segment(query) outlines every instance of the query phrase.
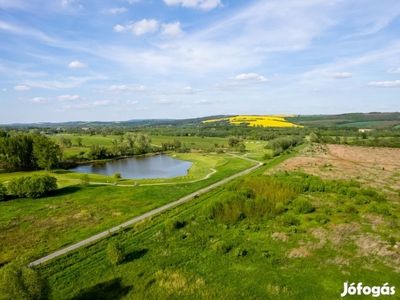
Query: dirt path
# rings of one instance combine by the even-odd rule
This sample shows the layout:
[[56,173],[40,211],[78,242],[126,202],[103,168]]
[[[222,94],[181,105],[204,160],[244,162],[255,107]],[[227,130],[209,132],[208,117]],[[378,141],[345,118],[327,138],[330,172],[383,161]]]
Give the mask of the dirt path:
[[244,171],[238,173],[213,184],[207,187],[201,189],[182,198],[178,200],[160,207],[135,218],[108,230],[100,233],[82,241],[60,250],[30,263],[29,266],[35,266],[75,250],[81,247],[89,244],[109,235],[109,234],[131,225],[166,210],[178,205],[213,189],[234,179],[249,173],[255,170],[263,165],[263,163],[258,161],[243,157],[231,154],[232,156],[240,158],[257,163],[258,164]]

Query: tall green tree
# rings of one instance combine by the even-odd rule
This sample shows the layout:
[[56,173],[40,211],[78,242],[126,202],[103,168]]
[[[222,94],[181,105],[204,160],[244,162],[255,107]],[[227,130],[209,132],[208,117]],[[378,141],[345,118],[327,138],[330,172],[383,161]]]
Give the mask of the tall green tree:
[[49,171],[54,167],[58,165],[59,160],[58,158],[61,150],[60,150],[59,146],[54,143],[54,142],[43,136],[35,136],[34,139],[33,149],[33,153],[39,167],[44,169],[47,171]]
[[0,299],[3,300],[15,299],[22,300],[37,300],[46,299],[46,283],[34,269],[28,267],[26,259],[21,258],[17,258],[0,269]]

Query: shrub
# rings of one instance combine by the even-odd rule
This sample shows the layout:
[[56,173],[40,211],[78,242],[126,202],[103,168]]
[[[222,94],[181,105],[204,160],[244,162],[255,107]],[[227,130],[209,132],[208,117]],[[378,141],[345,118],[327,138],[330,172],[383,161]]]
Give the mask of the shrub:
[[6,189],[0,181],[0,201],[6,200],[5,199],[6,193]]
[[298,213],[302,214],[306,214],[311,213],[315,211],[315,208],[309,200],[305,199],[296,199],[293,203],[295,207],[295,211]]
[[47,194],[51,191],[57,189],[57,179],[48,175],[35,175],[31,177],[23,177],[12,180],[9,184],[8,189],[10,194],[14,196],[21,197],[37,198],[42,197]]
[[353,214],[354,214],[358,212],[356,206],[352,204],[347,205],[345,206],[343,211],[346,213]]
[[231,248],[231,246],[224,241],[217,241],[212,247],[214,251],[219,254],[224,254],[228,252]]
[[177,230],[183,228],[186,224],[186,222],[185,221],[181,221],[175,218],[173,219],[167,220],[165,225],[167,230],[170,231]]
[[81,174],[80,179],[80,183],[82,187],[87,187],[90,183],[90,179],[88,174]]
[[24,259],[18,258],[0,269],[0,299],[33,299],[31,300],[47,299],[47,295],[45,294],[46,288],[46,284],[34,269],[27,267],[27,261]]
[[293,212],[287,212],[282,216],[281,220],[284,226],[296,226],[300,224],[300,221]]
[[115,173],[113,176],[114,179],[120,179],[121,177],[121,173]]
[[115,241],[112,241],[108,244],[107,249],[107,255],[109,260],[113,265],[117,265],[121,263],[123,261],[124,257],[124,253],[123,248],[119,242]]

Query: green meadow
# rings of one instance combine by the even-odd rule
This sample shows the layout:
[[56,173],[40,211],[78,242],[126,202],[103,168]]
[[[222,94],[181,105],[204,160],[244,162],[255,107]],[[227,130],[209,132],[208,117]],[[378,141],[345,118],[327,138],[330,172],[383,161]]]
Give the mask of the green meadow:
[[[4,263],[22,254],[35,258],[46,255],[68,245],[72,244],[131,219],[153,209],[178,199],[184,196],[241,171],[251,167],[254,163],[224,154],[217,155],[187,154],[177,154],[175,157],[195,161],[187,176],[170,179],[129,180],[123,179],[118,181],[118,186],[114,186],[105,182],[113,182],[114,178],[97,175],[89,175],[91,184],[85,188],[80,185],[80,174],[61,170],[56,170],[50,174],[58,179],[59,189],[47,197],[36,199],[14,199],[0,203],[1,214],[0,219],[0,245],[2,250],[0,254],[0,263]],[[0,174],[0,181],[6,182],[16,177],[27,176],[36,173],[44,173],[43,170],[38,172],[28,172],[6,173]],[[216,169],[215,173],[210,169]]]
[[[362,282],[364,286],[400,286],[398,257],[400,251],[394,246],[399,238],[399,208],[388,197],[373,189],[364,187],[355,181],[325,181],[310,175],[299,173],[281,173],[273,175],[262,175],[270,166],[264,166],[261,170],[215,189],[191,201],[93,244],[38,267],[41,274],[49,280],[52,299],[339,299],[345,282]],[[108,261],[105,249],[110,241],[118,241],[125,249],[125,260],[116,267]],[[353,295],[353,299],[366,299],[370,297]]]

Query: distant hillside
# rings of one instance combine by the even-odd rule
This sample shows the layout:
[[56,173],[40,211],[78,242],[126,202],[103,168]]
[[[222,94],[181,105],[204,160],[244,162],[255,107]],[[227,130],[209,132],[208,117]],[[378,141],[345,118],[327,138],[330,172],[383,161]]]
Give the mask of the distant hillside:
[[[318,126],[337,126],[344,127],[367,128],[396,128],[400,129],[400,112],[383,113],[377,112],[369,113],[351,113],[332,115],[305,115],[285,116],[285,120],[292,123],[309,127]],[[182,119],[135,119],[124,121],[81,121],[59,122],[53,123],[49,122],[31,123],[17,123],[0,126],[15,127],[40,128],[75,127],[99,127],[103,126],[110,127],[140,127],[163,126],[210,126],[210,124],[203,124],[203,121],[214,119],[225,119],[237,116],[238,115],[214,115],[205,117]]]
[[354,127],[359,128],[400,128],[400,113],[398,112],[383,113],[377,112],[372,112],[370,113],[350,113],[335,115],[299,115],[293,118],[289,117],[286,118],[288,121],[307,126],[319,126],[323,125],[328,126]]

